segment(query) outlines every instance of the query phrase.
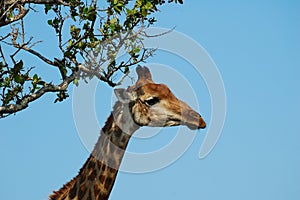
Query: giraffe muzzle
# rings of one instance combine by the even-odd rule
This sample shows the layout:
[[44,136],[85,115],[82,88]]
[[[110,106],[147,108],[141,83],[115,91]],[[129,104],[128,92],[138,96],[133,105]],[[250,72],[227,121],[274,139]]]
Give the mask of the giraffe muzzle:
[[187,126],[189,129],[194,130],[198,129],[202,129],[206,128],[206,123],[200,114],[199,114],[193,110],[189,110],[188,112],[184,113],[183,114],[183,124]]

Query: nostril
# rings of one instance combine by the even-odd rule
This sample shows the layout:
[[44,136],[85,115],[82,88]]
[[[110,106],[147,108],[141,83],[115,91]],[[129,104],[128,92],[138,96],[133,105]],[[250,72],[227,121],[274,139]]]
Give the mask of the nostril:
[[193,111],[190,111],[189,114],[190,117],[195,118],[201,118],[201,114],[200,116],[197,112]]

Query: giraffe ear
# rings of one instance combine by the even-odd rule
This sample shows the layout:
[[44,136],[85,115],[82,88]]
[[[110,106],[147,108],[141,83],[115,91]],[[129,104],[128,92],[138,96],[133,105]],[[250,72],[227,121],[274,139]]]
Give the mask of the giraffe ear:
[[123,88],[116,88],[118,89],[114,89],[114,92],[118,100],[123,103],[128,103],[133,100],[133,99],[132,95]]
[[153,82],[151,73],[150,72],[149,68],[148,68],[145,66],[143,67],[139,65],[136,69],[136,71],[138,75],[138,81],[136,82]]

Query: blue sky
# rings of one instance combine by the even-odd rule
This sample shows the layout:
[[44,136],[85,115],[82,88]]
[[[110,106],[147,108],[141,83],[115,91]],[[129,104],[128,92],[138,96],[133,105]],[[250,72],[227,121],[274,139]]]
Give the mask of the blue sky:
[[[228,1],[185,1],[183,6],[175,5],[162,7],[156,26],[167,28],[176,26],[176,30],[192,38],[205,48],[218,67],[225,85],[227,101],[227,109],[225,125],[219,141],[211,153],[201,161],[198,157],[199,149],[206,134],[206,130],[193,133],[183,128],[187,133],[195,136],[193,143],[176,162],[163,169],[149,173],[136,174],[120,172],[111,196],[111,200],[126,199],[175,199],[237,200],[268,199],[279,200],[286,199],[295,200],[300,199],[300,135],[299,121],[300,105],[300,37],[300,1],[255,0],[246,2],[230,0]],[[76,175],[89,153],[80,139],[73,118],[72,97],[63,103],[53,104],[54,96],[47,95],[30,105],[29,109],[0,121],[0,170],[0,191],[3,199],[30,199],[35,200],[46,199],[49,194]],[[188,69],[189,63],[178,57],[159,50],[149,62],[171,66],[186,77],[195,90],[201,113],[210,124],[211,111],[210,96],[203,80],[199,80]],[[134,139],[129,146],[129,150],[135,152],[147,152],[159,148],[175,137],[178,128],[167,128],[149,139]],[[111,99],[112,89],[101,83],[97,87],[95,102],[96,114],[100,127],[102,127],[111,109]],[[178,97],[192,103],[182,92],[182,85],[156,72],[153,77],[156,81],[168,84]],[[33,28],[46,37],[50,33],[34,24]],[[51,46],[45,50],[51,56]],[[46,72],[53,73],[52,69],[45,68]],[[152,129],[143,129],[148,132]],[[87,132],[93,131],[87,128]]]

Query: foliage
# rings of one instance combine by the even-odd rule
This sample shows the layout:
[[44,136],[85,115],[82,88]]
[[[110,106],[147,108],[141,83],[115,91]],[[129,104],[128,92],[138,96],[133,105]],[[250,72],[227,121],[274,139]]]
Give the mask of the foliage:
[[[104,1],[90,0],[18,0],[6,0],[0,2],[0,26],[1,30],[0,38],[0,118],[17,112],[28,107],[29,103],[50,92],[56,93],[57,97],[54,102],[62,101],[68,97],[67,89],[71,83],[78,85],[78,80],[87,80],[96,77],[113,87],[119,84],[123,77],[116,81],[116,72],[127,75],[131,67],[143,62],[153,54],[153,49],[146,49],[143,45],[144,29],[154,24],[156,20],[153,14],[159,11],[158,7],[166,3],[162,0],[108,0]],[[57,39],[58,54],[52,58],[48,58],[42,53],[34,49],[42,41],[34,41],[34,37],[27,36],[24,24],[31,23],[24,18],[29,13],[35,14],[42,5],[44,14],[49,17],[46,23],[53,28],[53,37]],[[59,73],[58,77],[59,81],[56,85],[54,80],[48,81],[37,72],[35,68],[26,64],[26,58],[32,56],[42,61],[46,66],[55,67]],[[127,53],[123,60],[118,59],[118,54],[122,50]],[[169,0],[168,2],[182,3],[182,0]],[[28,55],[20,56],[21,52]]]

